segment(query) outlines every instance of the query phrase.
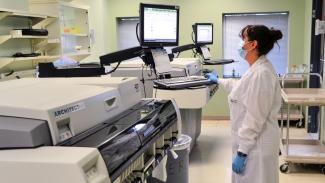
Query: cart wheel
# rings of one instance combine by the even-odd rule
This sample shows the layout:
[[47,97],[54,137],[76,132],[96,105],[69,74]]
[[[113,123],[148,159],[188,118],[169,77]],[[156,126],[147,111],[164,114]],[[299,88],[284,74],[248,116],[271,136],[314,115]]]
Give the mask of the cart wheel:
[[325,166],[323,166],[322,168],[322,172],[325,176]]
[[283,173],[288,173],[289,169],[289,164],[287,163],[283,164],[280,166],[280,171]]
[[298,122],[297,124],[296,122],[296,127],[299,128],[303,128],[303,122]]

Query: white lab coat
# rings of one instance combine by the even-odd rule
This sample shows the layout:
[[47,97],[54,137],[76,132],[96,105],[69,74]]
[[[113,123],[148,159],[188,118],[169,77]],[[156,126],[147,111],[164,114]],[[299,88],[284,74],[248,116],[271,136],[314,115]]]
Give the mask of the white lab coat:
[[275,71],[272,65],[265,56],[261,56],[248,70],[242,77],[240,80],[228,79],[219,79],[219,84],[225,88],[229,93],[228,100],[230,108],[230,117],[232,124],[232,142],[233,158],[235,157],[238,151],[248,154],[246,167],[245,171],[241,174],[232,173],[232,183],[279,183],[278,166],[279,140],[280,139],[278,123],[277,122],[277,115],[280,109],[281,103],[281,96],[280,85]]

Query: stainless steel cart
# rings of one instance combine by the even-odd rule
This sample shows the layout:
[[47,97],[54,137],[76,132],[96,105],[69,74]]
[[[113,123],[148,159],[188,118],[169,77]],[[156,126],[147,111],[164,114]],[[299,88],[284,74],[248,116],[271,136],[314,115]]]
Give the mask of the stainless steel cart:
[[[293,73],[289,73],[285,75],[278,78],[282,86],[284,87],[285,85],[286,84],[298,86],[300,88],[304,88],[304,84],[306,80],[306,78],[304,75]],[[297,122],[296,123],[296,127],[299,128],[303,128],[305,123],[304,124],[303,118],[304,120],[303,110],[303,106],[296,106],[290,108],[290,121],[288,122],[295,121],[299,121]],[[287,112],[284,112],[284,114],[282,116],[280,111],[278,115],[278,120],[287,120]],[[287,111],[288,110],[287,105],[283,104],[282,103],[281,110]]]
[[[290,139],[289,134],[289,124],[287,121],[286,129],[286,135],[284,140],[283,137],[283,130],[284,126],[283,124],[283,120],[281,120],[281,145],[280,147],[285,163],[280,166],[280,171],[284,173],[289,172],[290,166],[295,163],[300,164],[320,164],[325,165],[325,147],[320,140],[321,132],[321,127],[319,124],[318,136],[320,136],[316,139]],[[288,108],[287,120],[288,122],[290,118],[290,113],[289,113],[291,105],[312,106],[321,106],[320,114],[322,112],[325,105],[325,89],[319,88],[282,88],[282,96],[283,102],[287,104]],[[320,77],[320,81],[322,84],[322,79],[320,75],[311,73],[310,73],[304,75],[312,75]],[[323,166],[322,171],[325,175],[325,166]],[[321,114],[319,116],[319,123],[320,125],[321,119]],[[283,118],[283,109],[280,114]]]

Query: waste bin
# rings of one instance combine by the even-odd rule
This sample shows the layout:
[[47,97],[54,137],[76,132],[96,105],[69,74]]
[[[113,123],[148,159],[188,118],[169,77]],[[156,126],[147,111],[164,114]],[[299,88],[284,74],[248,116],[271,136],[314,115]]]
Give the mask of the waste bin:
[[[168,157],[166,166],[167,172],[167,179],[166,183],[188,183],[189,181],[189,156],[191,141],[191,137],[187,135],[182,134],[178,136],[178,140],[175,144],[172,149],[175,151],[178,156],[176,160],[173,155],[169,150],[168,154]],[[163,181],[157,179],[152,177],[151,177],[146,181],[149,183],[163,183]]]

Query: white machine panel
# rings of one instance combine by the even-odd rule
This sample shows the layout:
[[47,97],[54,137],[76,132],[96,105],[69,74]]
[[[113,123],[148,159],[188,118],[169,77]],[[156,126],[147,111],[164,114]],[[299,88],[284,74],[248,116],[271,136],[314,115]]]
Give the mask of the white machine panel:
[[139,86],[138,79],[134,78],[60,78],[34,79],[36,78],[24,79],[2,82],[0,89],[0,115],[43,120],[48,122],[54,145],[88,129],[106,120],[110,119],[140,101],[141,97],[138,86]]
[[180,109],[199,109],[203,107],[210,101],[211,97],[215,91],[211,91],[214,90],[213,87],[204,86],[206,87],[201,87],[196,89],[192,88],[190,89],[172,90],[158,89],[154,89],[155,94],[157,98],[166,99],[174,99]]
[[[153,85],[153,79],[156,79],[156,75],[154,74],[153,70],[150,70],[150,67],[146,66],[145,65],[141,59],[140,58],[138,59],[134,59],[122,62],[117,70],[111,74],[112,78],[119,77],[136,77],[140,79],[144,78],[145,81],[144,86],[141,82],[140,87],[140,91],[143,97],[146,96],[147,98],[148,98],[152,97]],[[186,68],[185,70],[183,66],[179,68],[172,68],[172,70],[170,73],[172,77],[178,77],[187,76]],[[116,65],[112,63],[112,67],[116,67]],[[144,93],[146,90],[146,95]]]
[[[147,73],[150,72],[150,67],[145,65],[143,61],[139,58],[137,59],[133,59],[125,61],[122,62],[119,67],[115,72],[111,74],[114,77],[120,77],[125,76],[130,77],[135,77],[142,78],[142,68],[143,66],[145,80],[148,75]],[[171,77],[178,77],[187,76],[188,72],[184,69],[186,69],[186,65],[190,62],[182,63],[178,61],[176,61],[174,65],[173,63],[174,61],[169,64],[173,67],[169,73],[173,76]],[[152,75],[151,79],[155,79],[156,77],[153,72],[149,75]],[[116,67],[117,64],[112,64],[112,67]]]
[[98,150],[94,148],[66,147],[42,147],[35,149],[9,150],[0,150],[0,172],[1,182],[6,183],[24,183],[22,182],[31,183],[110,183],[110,181],[105,163]]
[[56,80],[62,83],[73,84],[85,85],[90,86],[105,88],[116,88],[121,97],[120,100],[124,104],[120,106],[120,111],[123,111],[139,102],[141,98],[140,88],[140,82],[138,78],[132,77],[112,77],[104,76],[99,78],[95,77],[79,78],[56,78]]
[[187,73],[188,77],[189,76],[201,75],[201,69],[202,71],[201,64],[199,58],[174,58],[173,62],[171,62],[171,66],[174,68],[185,69]]
[[[172,62],[170,64],[172,68],[170,72],[174,77],[179,76],[187,76],[184,74],[191,75],[196,75],[202,70],[200,60],[199,58],[174,58]],[[133,59],[122,62],[119,67],[117,71],[114,72],[117,72],[126,68],[132,68],[139,72],[140,72],[142,67],[147,67],[140,58],[136,59]],[[114,67],[118,64],[112,64],[112,67]],[[184,73],[184,68],[186,71],[186,73]],[[178,72],[179,74],[177,75],[176,73]],[[114,75],[114,74],[115,73],[111,74]]]

